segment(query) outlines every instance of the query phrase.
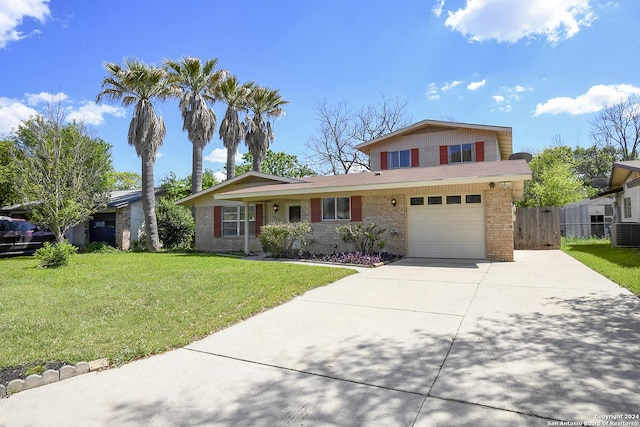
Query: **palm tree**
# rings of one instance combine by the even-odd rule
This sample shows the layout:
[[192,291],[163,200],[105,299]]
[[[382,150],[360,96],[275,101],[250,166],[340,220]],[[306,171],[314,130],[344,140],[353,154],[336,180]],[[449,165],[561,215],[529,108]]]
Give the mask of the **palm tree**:
[[230,76],[219,85],[219,98],[228,105],[224,118],[221,123],[219,131],[219,136],[222,140],[224,145],[227,150],[227,159],[226,168],[228,180],[235,176],[235,158],[239,144],[244,138],[244,129],[238,115],[239,111],[247,110],[247,100],[255,83],[251,82],[240,85],[236,76]]
[[215,132],[216,122],[216,115],[213,109],[206,104],[216,102],[216,89],[226,74],[226,71],[216,70],[217,59],[209,59],[202,64],[200,58],[184,57],[179,61],[168,59],[164,61],[169,75],[169,82],[180,96],[179,105],[183,121],[183,130],[186,130],[193,147],[192,158],[192,193],[196,193],[202,190],[203,156],[204,147],[211,141]]
[[128,133],[128,143],[135,147],[137,155],[142,159],[142,203],[145,219],[146,248],[150,251],[157,251],[160,247],[155,210],[154,165],[157,151],[162,144],[166,131],[162,117],[158,117],[152,104],[153,100],[165,100],[172,96],[174,91],[167,83],[167,74],[164,69],[153,66],[148,66],[142,62],[135,59],[126,59],[123,67],[116,63],[108,62],[103,64],[108,74],[102,81],[101,85],[102,91],[96,96],[96,102],[100,102],[104,98],[121,102],[124,107],[135,105]]
[[253,157],[253,170],[259,172],[261,168],[261,162],[269,148],[270,143],[275,140],[271,124],[267,119],[266,124],[263,115],[268,119],[280,117],[284,115],[284,109],[281,107],[289,102],[281,98],[278,90],[273,90],[266,87],[256,87],[251,93],[248,99],[247,105],[253,116],[245,118],[245,141],[249,150]]

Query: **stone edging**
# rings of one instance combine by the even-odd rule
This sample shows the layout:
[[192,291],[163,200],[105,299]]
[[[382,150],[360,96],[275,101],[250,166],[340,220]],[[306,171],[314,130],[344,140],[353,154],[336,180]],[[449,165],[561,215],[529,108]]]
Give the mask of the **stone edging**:
[[35,374],[27,376],[25,380],[19,379],[15,379],[9,382],[7,386],[0,385],[0,399],[15,393],[55,382],[97,370],[103,369],[108,367],[109,363],[108,359],[99,359],[91,362],[78,362],[75,366],[67,365],[62,366],[59,370],[54,370],[50,369],[45,371],[42,375]]

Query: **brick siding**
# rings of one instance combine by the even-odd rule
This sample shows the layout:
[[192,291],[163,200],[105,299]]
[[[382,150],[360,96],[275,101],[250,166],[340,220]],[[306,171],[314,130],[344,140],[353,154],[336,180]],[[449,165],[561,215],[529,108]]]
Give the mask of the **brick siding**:
[[500,185],[496,185],[494,189],[490,189],[485,192],[486,210],[487,254],[487,260],[504,261],[514,261],[513,216],[512,195],[511,188],[502,189]]

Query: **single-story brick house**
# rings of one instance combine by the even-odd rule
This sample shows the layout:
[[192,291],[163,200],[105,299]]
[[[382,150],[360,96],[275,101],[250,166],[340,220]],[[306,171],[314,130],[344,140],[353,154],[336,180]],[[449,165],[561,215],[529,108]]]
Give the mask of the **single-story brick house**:
[[316,241],[308,250],[319,253],[349,250],[334,231],[337,225],[351,222],[376,223],[386,228],[387,252],[412,257],[461,258],[512,261],[513,257],[513,199],[522,199],[525,180],[531,179],[531,172],[525,160],[508,160],[512,153],[512,129],[507,127],[425,120],[362,144],[356,147],[370,157],[371,171],[344,175],[311,177],[291,179],[255,172],[249,172],[180,200],[175,203],[195,207],[196,217],[195,249],[208,251],[243,250],[247,252],[261,250],[259,239],[255,237],[263,224],[288,221],[309,221],[312,226],[312,238]]
[[615,195],[614,210],[615,221],[612,225],[611,235],[612,245],[626,247],[640,247],[640,160],[614,162],[609,184],[609,191],[603,194],[611,194]]

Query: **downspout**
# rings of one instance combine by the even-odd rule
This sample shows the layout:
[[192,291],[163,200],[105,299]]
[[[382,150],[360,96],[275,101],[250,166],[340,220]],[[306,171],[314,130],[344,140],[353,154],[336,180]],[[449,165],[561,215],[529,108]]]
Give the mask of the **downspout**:
[[245,220],[244,227],[244,251],[246,255],[250,255],[249,234],[249,204],[246,200],[244,203]]

